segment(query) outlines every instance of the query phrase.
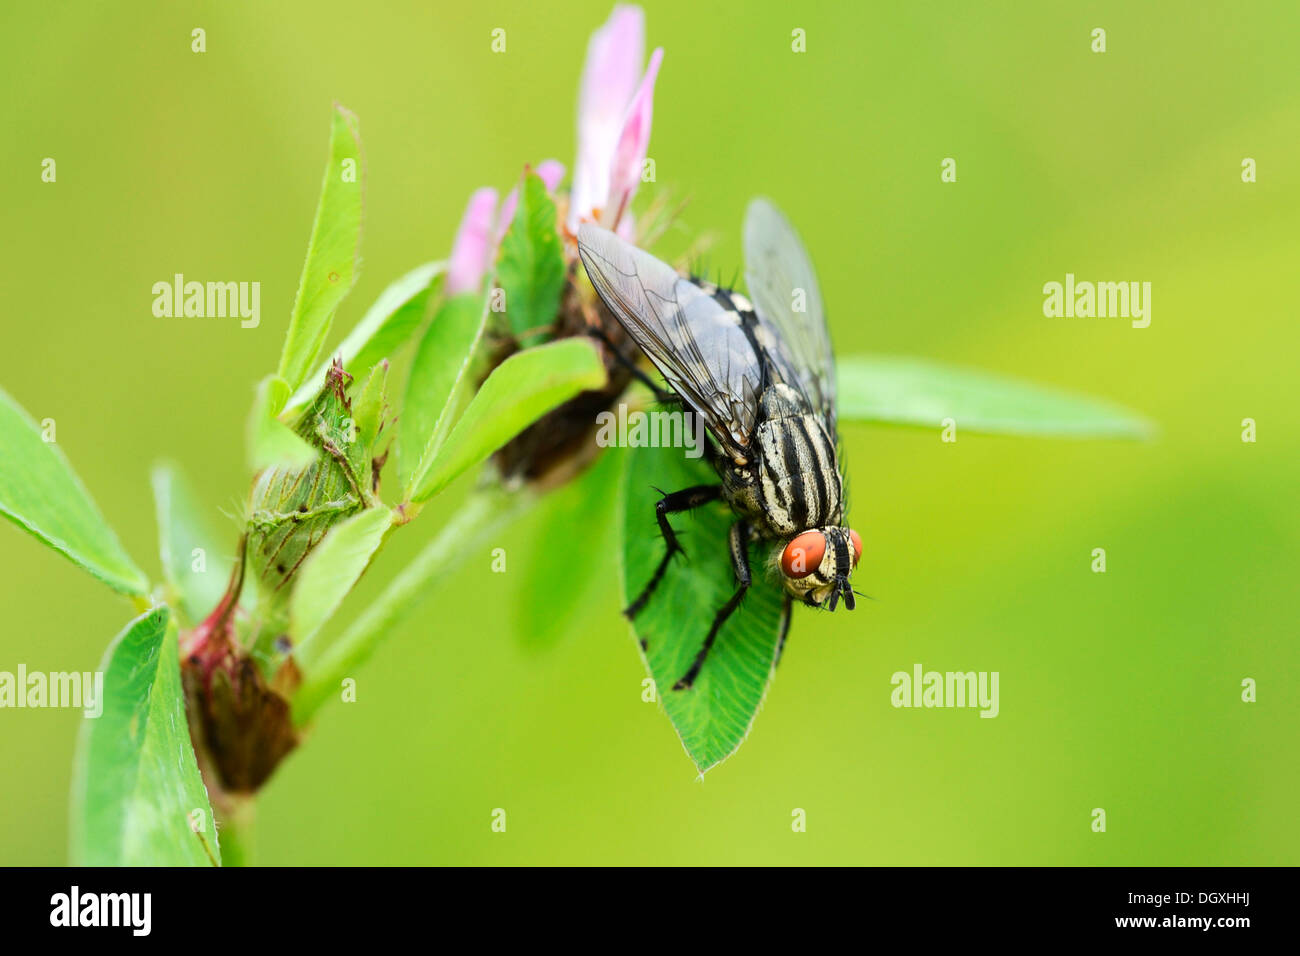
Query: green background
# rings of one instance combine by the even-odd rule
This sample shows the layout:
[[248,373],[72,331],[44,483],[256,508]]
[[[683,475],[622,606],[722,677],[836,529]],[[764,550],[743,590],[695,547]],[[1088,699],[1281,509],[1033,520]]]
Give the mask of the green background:
[[[582,618],[547,651],[527,639],[546,607],[518,607],[535,522],[523,521],[499,542],[516,560],[498,575],[481,553],[387,641],[359,678],[358,703],[329,705],[303,749],[274,777],[259,806],[258,855],[263,863],[681,863],[1294,864],[1300,861],[1296,606],[1300,562],[1297,261],[1300,256],[1300,84],[1293,55],[1300,15],[1295,3],[904,4],[717,7],[684,1],[647,7],[648,42],[665,47],[651,146],[660,188],[692,200],[667,252],[707,229],[719,237],[709,261],[728,275],[739,262],[742,209],[753,193],[772,195],[798,223],[818,266],[838,350],[913,353],[1106,396],[1150,416],[1162,431],[1151,443],[1023,441],[849,425],[844,431],[853,520],[867,546],[855,584],[874,597],[852,614],[799,612],[776,680],[746,746],[700,782],[658,707],[641,702],[641,664],[621,617],[614,561],[588,591]],[[5,213],[0,383],[38,419],[55,418],[59,442],[138,562],[158,576],[148,467],[159,456],[180,461],[211,508],[234,516],[247,489],[241,434],[254,383],[275,366],[306,247],[335,98],[360,114],[369,170],[363,276],[336,323],[336,341],[390,279],[446,252],[469,191],[485,183],[507,188],[524,161],[573,157],[576,91],[586,41],[609,5],[276,3],[23,3],[0,11],[7,119],[0,168]],[[0,528],[0,670],[88,670],[133,611],[90,577],[13,527]],[[76,711],[0,711],[0,863],[62,863]],[[154,319],[150,286],[178,271],[190,278],[262,282],[262,327],[244,331],[234,319]],[[999,671],[1002,714],[891,708],[889,675],[919,662],[929,669]],[[1154,318],[1143,331],[1120,319],[1045,319],[1041,286],[1069,272],[1082,279],[1151,281]],[[351,615],[433,532],[465,489],[460,486],[397,537],[344,611]],[[541,552],[556,563],[594,539],[578,521]],[[940,161],[957,158],[958,183],[940,183]],[[206,28],[208,53],[190,53],[192,27]],[[1108,572],[1090,573],[1092,548],[1107,548]],[[1092,28],[1108,30],[1108,53],[1090,52]],[[44,156],[57,159],[57,184],[39,181]],[[489,51],[492,28],[507,29],[507,53]],[[1242,418],[1257,419],[1258,443],[1241,442]],[[1258,183],[1240,181],[1245,156],[1258,160]],[[790,52],[792,28],[807,30],[807,53]],[[1107,833],[1091,832],[1091,808],[1107,810]],[[507,833],[490,832],[495,807],[508,810]],[[1240,701],[1245,677],[1258,681],[1258,703]],[[791,832],[792,809],[807,811],[807,833]]]

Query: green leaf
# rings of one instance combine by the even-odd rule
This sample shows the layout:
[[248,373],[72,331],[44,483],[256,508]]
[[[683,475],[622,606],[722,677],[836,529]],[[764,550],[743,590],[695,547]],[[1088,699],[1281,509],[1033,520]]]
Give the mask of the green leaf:
[[566,275],[563,249],[557,230],[555,205],[540,177],[531,171],[525,173],[515,216],[501,244],[500,260],[497,270],[497,282],[505,292],[506,313],[510,329],[523,345],[535,344],[544,337],[538,332],[554,324]]
[[99,668],[103,675],[103,715],[85,719],[78,745],[72,797],[72,854],[75,865],[167,866],[220,864],[219,848],[211,807],[199,772],[188,729],[178,661],[177,627],[166,607],[155,607],[130,623],[111,643]]
[[0,389],[0,512],[119,592],[130,595],[145,595],[148,590],[148,579],[131,560],[55,442],[44,441],[40,429],[16,401]]
[[955,420],[958,432],[1087,438],[1140,438],[1149,436],[1153,427],[1138,415],[1109,402],[975,371],[910,358],[878,356],[856,356],[838,360],[839,416],[844,421],[875,422],[939,428],[946,417]]
[[455,296],[444,302],[421,339],[412,364],[397,425],[396,445],[399,480],[408,495],[429,465],[449,430],[456,411],[452,397],[468,372],[486,322],[488,300],[480,294]]
[[309,245],[278,370],[278,376],[288,384],[290,393],[302,385],[325,343],[336,308],[353,287],[360,270],[360,247],[363,203],[364,165],[357,116],[335,103],[330,142],[330,152]]
[[384,418],[387,407],[387,367],[381,364],[373,367],[358,396],[353,403],[353,418],[356,431],[355,438],[357,445],[372,452],[384,423]]
[[[670,519],[687,554],[674,558],[655,592],[632,623],[661,704],[701,775],[736,751],[744,740],[761,705],[776,665],[785,604],[784,592],[765,574],[771,545],[753,545],[749,551],[754,583],[742,603],[722,628],[692,688],[673,691],[674,684],[688,672],[709,631],[715,613],[729,600],[738,586],[729,555],[728,532],[736,517],[725,503],[716,502]],[[656,522],[656,504],[662,493],[719,481],[716,473],[704,459],[687,459],[678,448],[640,448],[629,451],[624,481],[624,598],[629,604],[649,582],[666,549]]]
[[553,644],[572,628],[575,617],[599,582],[612,579],[610,556],[617,547],[614,537],[623,471],[623,448],[609,448],[576,479],[544,496],[528,551],[520,561],[511,551],[512,568],[522,568],[522,580],[517,590],[517,629],[524,644],[538,648]]
[[327,371],[335,355],[341,356],[344,368],[360,378],[384,359],[391,359],[403,348],[422,325],[438,292],[445,265],[439,261],[422,265],[412,270],[388,286],[343,341],[290,398],[287,408],[296,408],[310,401],[324,385]]
[[290,393],[288,383],[276,376],[268,376],[259,383],[255,399],[249,415],[246,438],[248,462],[251,471],[260,472],[269,467],[297,470],[305,467],[315,460],[316,452],[312,447],[277,417],[284,407]]
[[592,343],[584,339],[565,339],[519,352],[508,358],[491,373],[476,394],[417,484],[411,501],[426,501],[467,470],[485,459],[535,420],[583,391],[603,387],[607,381],[605,368]]
[[[231,553],[238,533],[234,527],[226,528],[224,535],[214,530],[192,489],[177,466],[167,461],[154,466],[151,477],[156,507],[161,562],[165,580],[174,592],[189,623],[198,623],[214,609],[224,594],[234,563]],[[202,549],[201,562],[194,553],[195,549]]]
[[364,510],[333,527],[322,542],[310,554],[300,570],[290,600],[290,630],[300,664],[310,659],[309,642],[340,605],[367,567],[383,541],[392,521],[392,513],[382,505]]

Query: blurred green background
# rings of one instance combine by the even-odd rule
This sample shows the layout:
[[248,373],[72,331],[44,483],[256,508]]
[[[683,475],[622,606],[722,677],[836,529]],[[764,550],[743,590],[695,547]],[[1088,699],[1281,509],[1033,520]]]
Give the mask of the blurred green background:
[[[260,800],[257,851],[261,863],[582,863],[1295,864],[1300,861],[1296,595],[1300,566],[1297,259],[1300,255],[1300,83],[1293,58],[1300,13],[1295,3],[905,4],[718,7],[675,1],[647,6],[648,43],[664,46],[651,149],[661,188],[692,200],[670,248],[707,229],[720,237],[710,261],[728,274],[739,264],[742,209],[754,193],[772,195],[797,222],[818,265],[838,349],[923,355],[1109,397],[1157,420],[1162,434],[1147,444],[998,439],[856,426],[844,430],[854,523],[868,550],[854,583],[875,597],[852,614],[800,613],[766,704],[741,752],[699,782],[658,707],[640,701],[642,666],[619,611],[615,562],[593,586],[583,618],[548,651],[529,645],[533,610],[517,606],[523,561],[493,575],[487,554],[466,555],[464,572],[397,631],[360,675],[357,704],[333,704]],[[610,4],[253,2],[21,3],[0,10],[8,122],[1,154],[5,216],[0,383],[38,419],[55,418],[59,442],[138,562],[158,574],[148,467],[159,456],[179,460],[213,509],[236,515],[247,488],[241,432],[255,381],[275,367],[311,224],[334,98],[360,114],[369,170],[363,278],[336,321],[335,341],[393,277],[447,251],[469,191],[484,183],[507,188],[524,161],[573,157],[576,90],[588,34],[608,16]],[[0,532],[0,669],[88,670],[132,611],[87,575],[8,524]],[[0,863],[57,864],[66,860],[67,796],[78,714],[68,711],[0,712]],[[1002,714],[891,708],[889,675],[919,662],[928,669],[1000,671]],[[1069,272],[1083,279],[1153,282],[1152,326],[1133,330],[1125,319],[1044,319],[1041,286]],[[173,275],[262,282],[262,321],[154,319],[150,286]],[[454,509],[461,487],[395,539],[344,611],[352,615]],[[557,562],[591,536],[581,523],[545,547]],[[501,539],[509,555],[532,552],[533,520]],[[1107,548],[1108,573],[1089,572],[1092,548]],[[940,183],[942,158],[957,158],[958,183]],[[1241,183],[1242,157],[1258,160],[1258,183]],[[207,29],[207,53],[189,52],[193,27]],[[57,159],[57,185],[39,181],[45,156]],[[1242,418],[1258,420],[1258,443],[1240,441]],[[1108,52],[1090,52],[1092,28],[1107,29]],[[507,29],[507,53],[490,52],[492,28]],[[1107,833],[1091,832],[1091,808],[1106,808]],[[490,832],[494,807],[508,810],[508,832]],[[1258,681],[1258,703],[1240,701],[1244,677]],[[807,53],[790,52],[793,28],[807,31]],[[807,810],[807,833],[791,832],[792,809]]]

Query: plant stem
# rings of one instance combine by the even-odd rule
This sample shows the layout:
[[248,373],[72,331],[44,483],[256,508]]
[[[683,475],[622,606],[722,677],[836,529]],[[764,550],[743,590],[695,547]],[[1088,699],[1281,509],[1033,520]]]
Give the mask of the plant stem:
[[229,867],[245,867],[253,864],[255,810],[255,796],[224,794],[217,802],[220,807],[218,811],[219,837],[222,865]]
[[506,491],[495,485],[472,494],[457,513],[401,573],[393,579],[380,595],[319,658],[308,665],[293,701],[294,723],[299,726],[309,721],[323,703],[339,694],[342,681],[353,674],[371,654],[381,638],[389,634],[399,621],[426,597],[453,563],[463,559],[467,551],[477,548],[532,505],[537,496],[527,491]]

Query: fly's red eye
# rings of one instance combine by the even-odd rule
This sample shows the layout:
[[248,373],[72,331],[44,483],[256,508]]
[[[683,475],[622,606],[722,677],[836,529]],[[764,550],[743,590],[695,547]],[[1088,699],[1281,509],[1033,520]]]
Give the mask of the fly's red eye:
[[824,534],[819,531],[807,531],[798,535],[788,543],[781,556],[781,565],[783,573],[788,577],[797,579],[805,577],[815,571],[821,563],[825,553],[826,541]]
[[850,541],[853,551],[852,563],[855,568],[863,552],[863,546],[861,538],[856,531],[850,529],[849,534]]

